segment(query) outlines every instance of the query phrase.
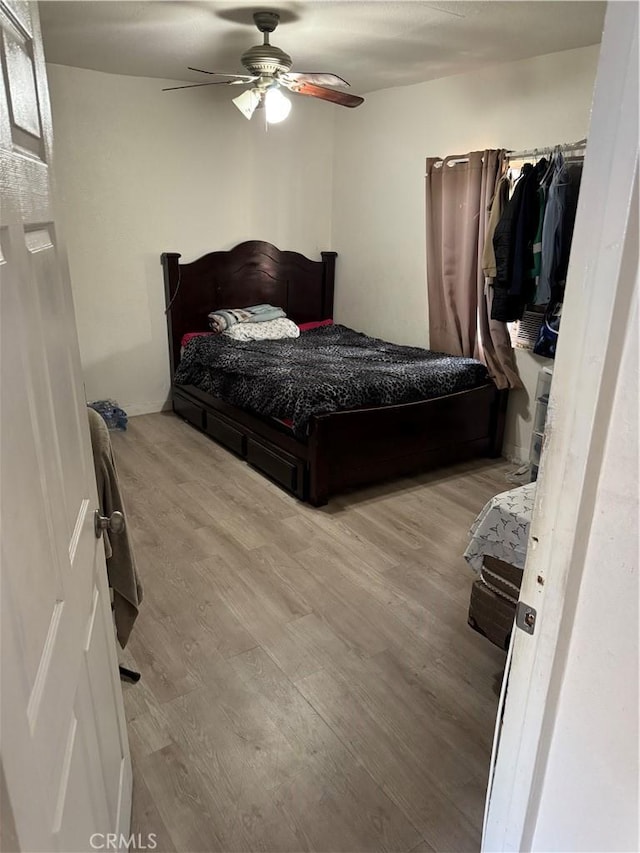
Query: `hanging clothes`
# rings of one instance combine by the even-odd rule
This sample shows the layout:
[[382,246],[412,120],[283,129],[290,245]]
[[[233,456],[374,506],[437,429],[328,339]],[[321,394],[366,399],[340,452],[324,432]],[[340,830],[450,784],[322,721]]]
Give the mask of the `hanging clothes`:
[[534,262],[533,247],[539,223],[540,209],[538,192],[541,179],[546,172],[549,164],[543,157],[527,174],[522,190],[516,221],[515,238],[510,271],[509,293],[520,298],[522,302],[521,318],[525,305],[532,301],[534,293],[534,281],[533,272]]
[[509,200],[510,179],[507,173],[499,181],[489,208],[489,218],[481,262],[483,271],[485,278],[493,280],[496,276],[496,260],[493,242],[494,234],[498,223]]
[[549,188],[542,235],[541,258],[541,269],[535,296],[535,304],[543,305],[562,298],[558,290],[563,288],[566,277],[576,212],[582,169],[582,162],[567,164],[561,153],[555,153],[554,158],[554,166],[552,179]]
[[[482,260],[487,283],[492,284],[491,319],[502,323],[522,319],[526,306],[546,306],[545,317],[533,352],[554,358],[558,334],[582,171],[582,158],[566,161],[557,145],[550,160],[543,159],[535,164],[525,163],[510,200],[502,203],[502,211],[494,228],[500,201],[490,207],[491,230],[493,235],[491,247],[485,244]],[[583,143],[577,143],[573,148],[583,148]]]
[[568,178],[568,186],[566,187],[565,204],[558,271],[559,282],[563,287],[566,280],[574,228],[583,167],[583,162],[565,162]]
[[509,277],[517,217],[522,193],[528,174],[534,167],[528,163],[523,166],[520,178],[517,181],[511,198],[505,206],[494,233],[493,242],[496,274],[493,282],[494,290],[491,312],[491,319],[506,322],[519,318],[519,300],[509,295]]
[[549,188],[542,235],[541,258],[541,271],[535,297],[535,303],[539,305],[550,303],[553,287],[558,283],[558,274],[562,237],[563,222],[569,178],[562,154],[558,153],[554,157],[554,167],[552,180]]
[[542,245],[542,236],[544,219],[546,210],[547,194],[547,188],[542,182],[538,189],[538,223],[533,244],[533,266],[531,271],[531,275],[536,281],[536,287],[541,271]]
[[515,225],[522,192],[527,177],[533,169],[532,163],[525,163],[521,170],[521,174],[516,182],[513,194],[505,206],[494,233],[493,242],[496,265],[495,286],[500,289],[508,289],[509,272],[513,240],[515,231]]
[[582,161],[567,163],[559,151],[554,155],[553,174],[549,188],[548,201],[543,228],[543,238],[541,264],[541,272],[536,291],[535,302],[540,305],[547,305],[545,316],[534,347],[534,353],[550,358],[555,357],[561,319],[563,299],[576,214],[582,170]]
[[511,198],[505,207],[494,233],[493,243],[496,261],[496,275],[494,281],[494,294],[491,317],[496,320],[508,322],[522,318],[526,304],[532,302],[535,286],[533,248],[539,226],[540,214],[540,202],[538,192],[540,179],[547,170],[548,162],[543,159],[537,165],[525,162]]

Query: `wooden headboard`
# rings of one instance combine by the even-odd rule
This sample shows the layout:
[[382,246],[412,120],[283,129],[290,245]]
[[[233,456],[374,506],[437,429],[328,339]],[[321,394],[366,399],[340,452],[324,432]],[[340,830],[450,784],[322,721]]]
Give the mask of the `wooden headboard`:
[[322,261],[313,261],[294,251],[282,251],[270,243],[259,241],[246,241],[229,250],[209,253],[190,263],[179,263],[180,253],[162,253],[161,258],[164,274],[171,375],[172,379],[180,358],[180,341],[186,332],[208,331],[207,315],[213,310],[267,303],[283,308],[287,316],[297,323],[327,319],[333,317],[334,280],[336,252],[321,252]]

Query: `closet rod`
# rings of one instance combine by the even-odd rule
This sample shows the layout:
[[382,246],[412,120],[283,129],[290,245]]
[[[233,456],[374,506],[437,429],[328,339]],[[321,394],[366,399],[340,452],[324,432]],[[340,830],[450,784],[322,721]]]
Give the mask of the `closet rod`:
[[584,151],[587,144],[586,138],[574,143],[567,143],[559,145],[516,151],[506,151],[506,160],[518,160],[533,157],[542,156],[548,153],[553,153],[553,151],[560,151],[564,153],[570,151]]

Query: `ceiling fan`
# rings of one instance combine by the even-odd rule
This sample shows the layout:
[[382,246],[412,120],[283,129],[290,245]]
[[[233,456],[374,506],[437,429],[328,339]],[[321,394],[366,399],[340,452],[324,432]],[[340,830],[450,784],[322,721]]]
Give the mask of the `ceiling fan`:
[[365,98],[329,87],[345,87],[350,85],[336,74],[295,72],[290,71],[292,60],[290,56],[278,47],[270,44],[269,37],[279,23],[279,14],[271,11],[260,11],[253,14],[255,25],[263,35],[263,43],[250,48],[241,56],[241,63],[249,73],[244,75],[209,71],[193,68],[189,70],[230,79],[165,88],[165,91],[215,85],[239,85],[251,87],[232,100],[247,119],[251,118],[256,109],[264,107],[267,122],[274,123],[285,120],[291,108],[291,101],[282,93],[282,87],[295,93],[325,100],[353,109],[363,103]]

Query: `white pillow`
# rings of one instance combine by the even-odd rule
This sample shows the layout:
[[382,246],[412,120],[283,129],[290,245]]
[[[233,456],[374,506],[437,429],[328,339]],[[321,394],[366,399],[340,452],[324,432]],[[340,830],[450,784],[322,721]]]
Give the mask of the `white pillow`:
[[299,337],[300,333],[299,327],[291,320],[286,317],[257,323],[237,323],[222,333],[225,336],[239,341],[272,340]]

